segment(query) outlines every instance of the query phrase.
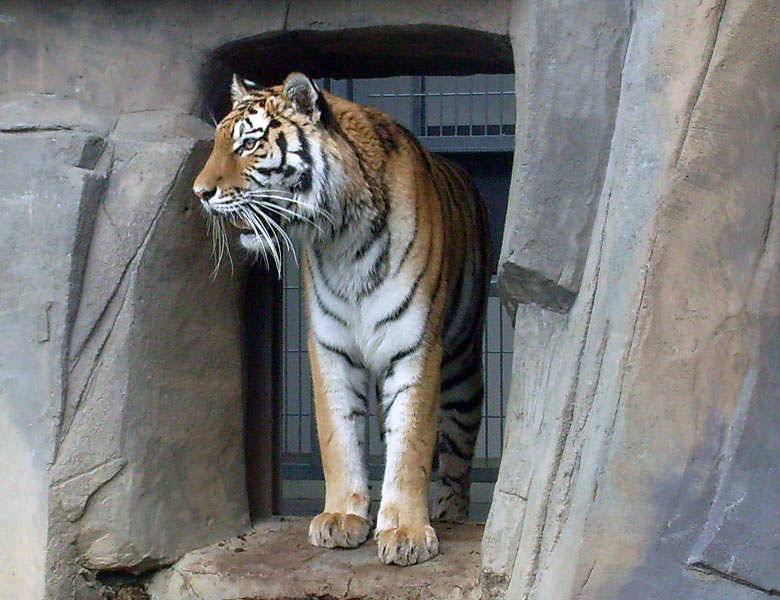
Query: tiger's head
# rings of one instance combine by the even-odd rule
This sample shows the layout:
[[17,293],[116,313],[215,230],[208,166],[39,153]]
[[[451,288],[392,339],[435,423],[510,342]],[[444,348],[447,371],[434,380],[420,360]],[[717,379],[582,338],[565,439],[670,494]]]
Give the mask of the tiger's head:
[[291,73],[282,86],[260,89],[234,75],[231,87],[232,110],[217,126],[213,151],[192,186],[210,220],[220,256],[227,247],[226,225],[239,229],[239,242],[247,251],[267,258],[270,254],[279,270],[282,245],[291,247],[288,231],[304,230],[315,237],[332,227],[333,216],[326,200],[336,192],[322,189],[323,183],[338,181],[337,177],[324,177],[323,171],[328,169],[325,154],[335,152],[329,145],[328,121],[333,118],[327,102],[310,78],[300,73]]

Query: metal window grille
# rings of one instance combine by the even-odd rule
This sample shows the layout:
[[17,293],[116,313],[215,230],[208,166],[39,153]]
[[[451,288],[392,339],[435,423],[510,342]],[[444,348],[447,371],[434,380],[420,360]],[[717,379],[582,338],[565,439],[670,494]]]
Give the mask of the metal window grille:
[[[338,81],[326,80],[320,84],[335,93],[381,109],[408,128],[433,152],[489,152],[514,150],[515,117],[513,85],[515,79],[510,75],[477,75],[468,77],[402,77],[383,79]],[[283,267],[283,437],[282,474],[283,483],[323,479],[315,422],[300,272],[293,256],[287,253]],[[484,373],[486,396],[473,465],[473,480],[475,484],[495,481],[503,445],[505,408],[511,372],[513,337],[512,323],[501,308],[494,280],[490,286],[483,343]],[[376,482],[382,480],[384,448],[380,440],[375,398],[371,398],[366,436],[369,479]],[[284,512],[311,512],[287,497],[301,493],[283,491]],[[311,503],[312,510],[319,510],[318,503]]]

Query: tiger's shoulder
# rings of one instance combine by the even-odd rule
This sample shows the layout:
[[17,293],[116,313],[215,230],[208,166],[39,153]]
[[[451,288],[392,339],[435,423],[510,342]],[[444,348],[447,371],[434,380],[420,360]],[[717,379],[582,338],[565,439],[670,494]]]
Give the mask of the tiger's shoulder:
[[389,157],[395,154],[402,154],[420,162],[428,169],[439,158],[429,153],[409,130],[378,108],[359,104],[327,92],[322,92],[330,112],[331,124],[324,118],[324,124],[334,129],[336,133],[344,136],[351,144],[354,150],[364,158],[366,167],[380,168]]

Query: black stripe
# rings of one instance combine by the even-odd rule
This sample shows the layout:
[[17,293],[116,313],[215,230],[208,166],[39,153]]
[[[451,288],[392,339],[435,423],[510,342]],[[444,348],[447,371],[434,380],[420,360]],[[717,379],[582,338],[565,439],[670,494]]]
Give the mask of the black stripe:
[[375,260],[369,272],[367,280],[362,289],[358,294],[359,299],[364,297],[374,291],[384,280],[387,273],[387,259],[389,254],[390,244],[389,237],[386,237],[382,248],[379,254]]
[[315,336],[317,343],[324,349],[341,357],[348,362],[349,365],[357,369],[363,369],[364,367],[361,361],[353,359],[346,350],[326,343]]
[[[334,212],[333,207],[334,203],[328,190],[330,186],[328,184],[331,172],[331,168],[326,156],[322,156],[323,162],[322,168],[323,172],[322,177],[323,185],[321,185],[318,191],[318,208],[332,215]],[[332,236],[335,230],[335,224],[329,219],[323,219],[324,221],[323,225],[326,225],[330,230]]]
[[349,418],[350,420],[354,420],[357,418],[361,417],[365,417],[368,415],[368,411],[364,409],[353,409],[350,413]]
[[323,302],[316,288],[316,284],[312,281],[312,286],[314,293],[316,302],[321,311],[327,316],[333,319],[345,327],[349,327],[347,321],[328,308]]
[[366,396],[362,393],[358,391],[352,386],[350,384],[350,389],[354,394],[364,405],[364,406],[367,405],[367,400]]
[[417,276],[409,292],[398,306],[389,314],[378,321],[374,327],[375,333],[382,326],[386,324],[399,319],[408,309],[419,285],[427,270],[428,262],[426,261],[425,267]]
[[355,253],[354,260],[359,261],[358,260],[362,259],[367,252],[379,238],[379,236],[385,229],[387,222],[387,211],[384,211],[375,216],[371,223],[371,226],[369,236],[360,248]]
[[282,165],[286,164],[288,143],[285,136],[283,132],[280,132],[276,139],[276,143],[279,147],[282,155],[281,160]]
[[431,296],[430,302],[424,322],[423,330],[418,339],[414,344],[396,353],[390,360],[390,368],[392,369],[395,362],[402,359],[411,354],[421,346],[425,338],[427,327],[433,307],[440,291],[442,282],[441,271],[442,266],[440,262],[439,266],[439,270],[436,276],[437,283],[434,292]]
[[322,268],[322,258],[319,250],[315,247],[313,250],[314,257],[316,264],[317,270],[321,276],[323,283],[328,291],[342,301],[346,303],[350,302],[350,299],[343,295],[330,284]]
[[370,177],[362,156],[353,140],[347,135],[338,122],[334,122],[333,130],[341,136],[351,149],[357,160],[358,166],[365,181],[372,192],[372,196],[375,196],[374,190],[375,186],[372,178]]
[[429,306],[428,312],[424,321],[425,325],[421,334],[414,344],[396,353],[390,360],[390,370],[394,368],[394,363],[408,356],[418,349],[419,349],[425,339],[427,326],[435,301],[441,287],[441,279],[440,275],[437,279],[437,286],[431,298],[431,302]]
[[470,464],[466,464],[467,467],[464,473],[458,479],[448,474],[442,474],[439,478],[443,485],[452,490],[457,489],[463,490],[464,484],[461,482],[470,474]]
[[414,222],[414,226],[410,240],[406,246],[403,253],[398,265],[394,272],[394,276],[400,272],[408,257],[412,248],[414,245],[417,237],[419,225],[418,221],[418,217],[417,213],[420,207],[415,206]]
[[393,362],[394,363],[408,356],[418,349],[421,345],[424,338],[425,331],[419,339],[412,345],[402,350],[397,353],[390,359],[391,369],[394,368]]
[[[252,167],[252,170],[263,175],[268,176],[275,173],[279,173],[284,174],[288,170],[288,166],[284,164],[279,165],[281,166],[267,168],[265,167]],[[307,175],[309,180],[307,184],[309,189],[311,186],[311,175],[308,170],[303,172],[299,181],[298,187],[304,191],[302,181]]]
[[382,406],[389,414],[395,401],[400,394],[418,385],[413,383],[411,384],[406,384],[393,393],[392,398],[385,400],[384,394],[381,399]]
[[[477,287],[477,294],[476,298],[472,300],[472,306],[476,306],[480,308],[475,318],[470,320],[469,328],[461,338],[461,341],[452,349],[445,349],[442,365],[449,364],[454,358],[458,357],[471,347],[474,343],[479,341],[478,337],[484,320],[485,302],[485,297],[487,290],[486,282]],[[445,336],[448,331],[452,323],[448,323],[445,329]]]
[[368,406],[368,401],[366,395],[357,390],[351,383],[348,383],[349,390],[360,400],[365,408]]
[[457,315],[460,302],[460,298],[462,291],[464,273],[464,269],[462,267],[459,271],[457,280],[455,284],[451,289],[453,293],[452,297],[447,299],[449,304],[447,314],[445,318],[444,331],[447,332],[455,317]]
[[311,264],[307,260],[307,265],[311,281],[311,286],[314,296],[316,304],[325,315],[335,320],[345,327],[349,327],[347,321],[341,317],[325,305],[318,291],[314,274],[311,267]]
[[374,130],[374,134],[381,144],[386,154],[393,152],[398,150],[398,144],[395,131],[396,127],[395,123],[385,118],[377,112],[370,111],[366,111],[366,115]]
[[463,382],[467,380],[478,372],[481,362],[481,356],[475,354],[469,363],[457,373],[448,379],[442,382],[440,391],[445,392]]
[[294,153],[300,156],[303,161],[307,166],[311,166],[312,160],[309,143],[300,125],[295,124],[296,131],[298,136],[298,140],[301,147],[300,150],[294,151]]
[[481,419],[479,418],[473,423],[464,423],[454,417],[450,420],[457,425],[460,430],[469,435],[470,438],[478,431],[481,424]]
[[296,189],[302,192],[307,192],[311,190],[313,182],[312,174],[311,173],[311,169],[307,169],[301,172],[300,177],[295,185]]
[[460,449],[451,437],[444,432],[440,431],[437,442],[437,448],[439,452],[445,452],[456,456],[466,461],[470,461],[473,455],[473,448],[469,450],[464,450]]
[[251,171],[246,171],[246,176],[250,178],[253,182],[260,186],[264,186],[265,184],[266,183],[260,181]]
[[460,342],[450,351],[446,348],[442,363],[442,367],[447,366],[456,359],[459,358],[468,351],[473,351],[476,344],[481,341],[477,337],[477,329],[482,327],[482,319],[472,319],[469,328],[466,333],[462,337]]
[[367,252],[374,244],[378,239],[375,237],[369,237],[359,249],[355,252],[354,259],[356,261],[360,261],[364,257]]
[[[376,323],[374,328],[375,332],[383,325],[392,321],[399,319],[403,313],[407,310],[412,300],[421,281],[427,272],[430,263],[429,259],[432,251],[432,246],[430,243],[427,247],[426,256],[424,262],[424,268],[417,276],[408,294],[403,300],[392,312],[381,319]],[[431,225],[431,236],[433,234]],[[395,270],[397,275],[399,270]]]
[[471,397],[454,400],[449,400],[441,405],[441,410],[454,410],[460,413],[468,413],[473,411],[480,407],[482,403],[484,395],[484,390],[481,386],[478,391]]

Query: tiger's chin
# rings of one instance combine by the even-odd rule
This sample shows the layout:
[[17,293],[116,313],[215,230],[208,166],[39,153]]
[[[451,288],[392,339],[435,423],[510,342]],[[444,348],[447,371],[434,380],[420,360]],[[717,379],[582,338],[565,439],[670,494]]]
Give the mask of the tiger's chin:
[[248,252],[254,255],[261,256],[265,255],[270,256],[280,251],[277,245],[273,240],[270,241],[263,236],[251,231],[241,231],[238,240],[240,245]]

